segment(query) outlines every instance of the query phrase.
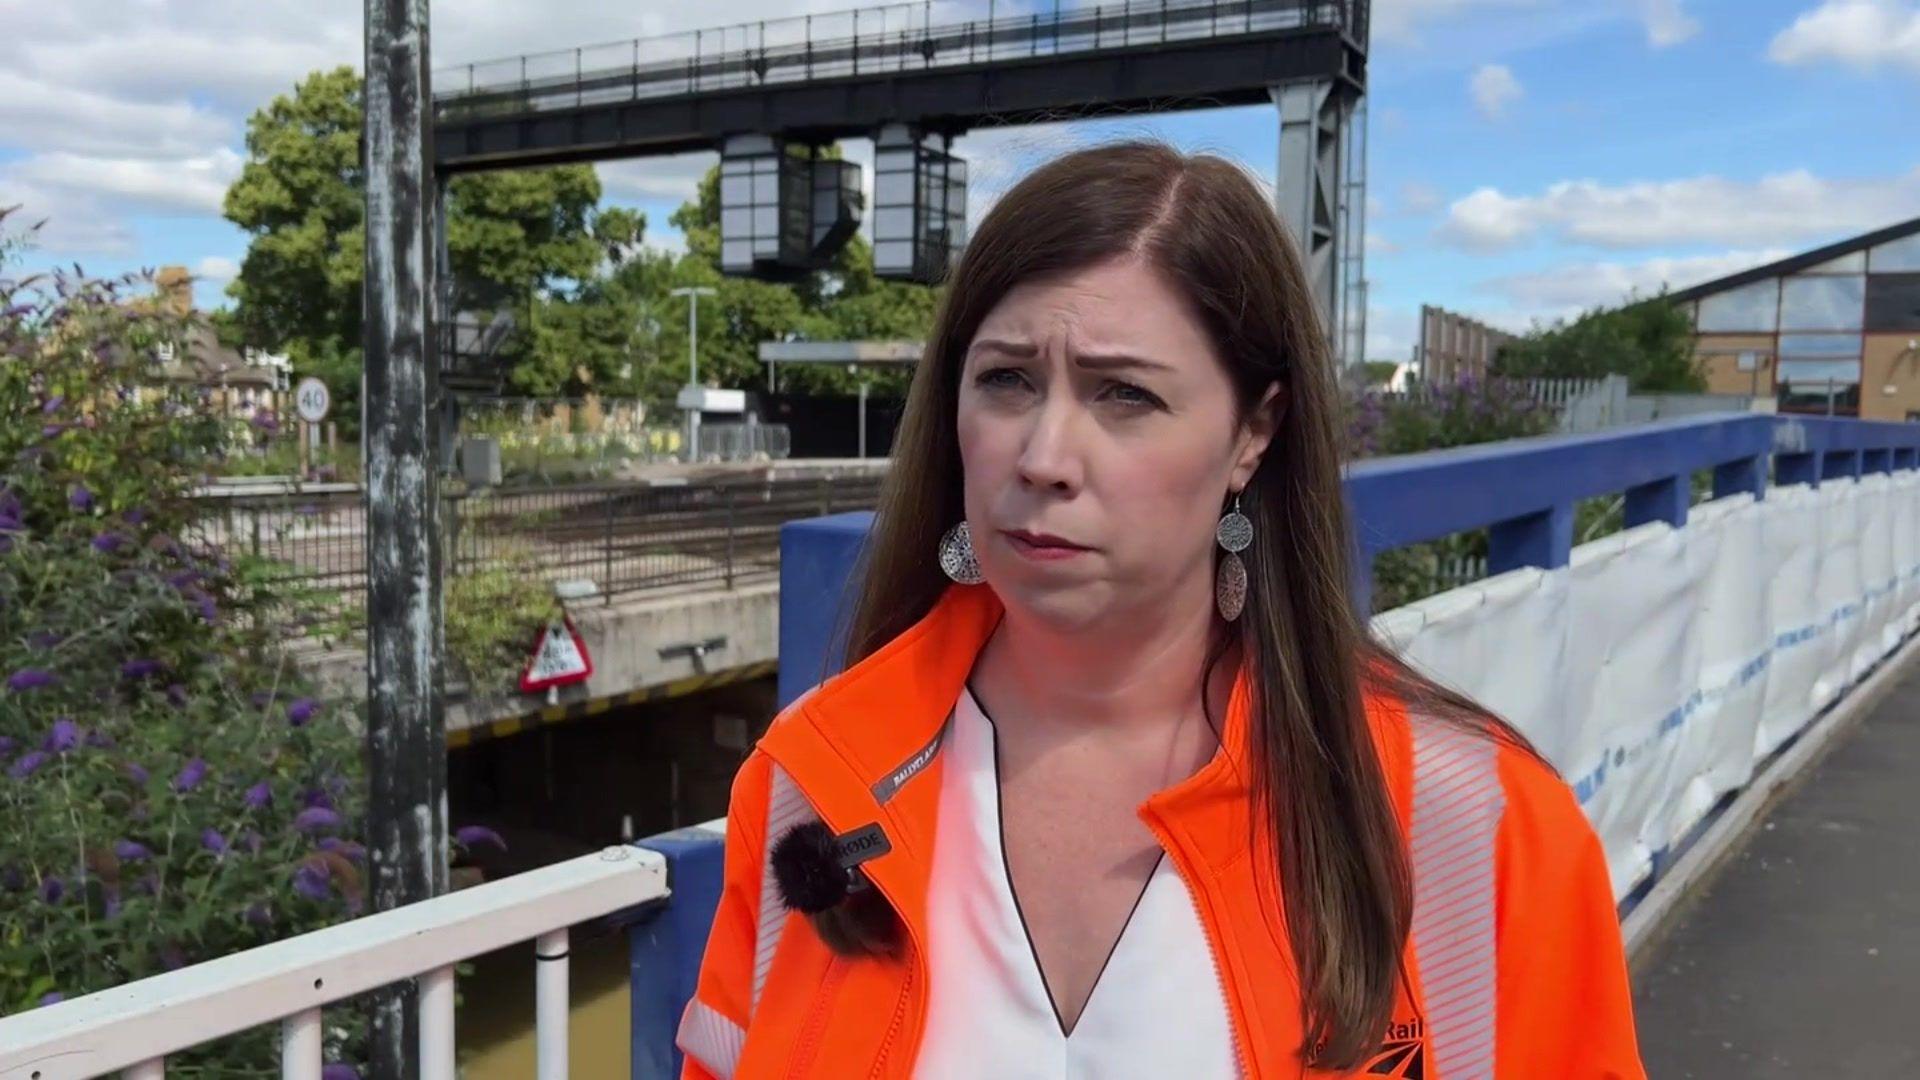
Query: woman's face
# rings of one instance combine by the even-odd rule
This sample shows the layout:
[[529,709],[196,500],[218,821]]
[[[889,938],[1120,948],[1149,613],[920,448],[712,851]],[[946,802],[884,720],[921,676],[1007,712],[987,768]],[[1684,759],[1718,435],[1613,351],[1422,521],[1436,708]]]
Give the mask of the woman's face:
[[1173,284],[1137,258],[1123,257],[1098,266],[1016,286],[982,321],[962,363],[957,429],[963,463],[966,515],[984,575],[1006,604],[1067,630],[1085,629],[1125,612],[1173,610],[1212,601],[1214,531],[1226,496],[1246,485],[1271,437],[1277,412],[1272,390],[1247,423],[1242,423],[1227,369],[1201,321]]

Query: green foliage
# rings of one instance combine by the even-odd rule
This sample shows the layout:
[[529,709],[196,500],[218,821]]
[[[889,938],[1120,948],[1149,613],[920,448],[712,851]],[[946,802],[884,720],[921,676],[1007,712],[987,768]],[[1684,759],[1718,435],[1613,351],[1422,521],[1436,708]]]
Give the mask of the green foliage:
[[1706,384],[1693,359],[1693,327],[1685,311],[1659,297],[1612,309],[1595,309],[1570,322],[1558,321],[1503,347],[1494,364],[1496,374],[1513,377],[1596,378],[1611,374],[1626,375],[1633,393],[1702,392]]
[[[1414,453],[1548,433],[1555,428],[1554,410],[1538,405],[1525,388],[1505,379],[1467,380],[1444,386],[1420,386],[1406,394],[1385,394],[1369,391],[1350,397],[1347,403],[1348,452],[1355,457]],[[1373,562],[1374,609],[1387,610],[1462,584],[1462,573],[1480,564],[1487,554],[1487,533],[1479,530],[1381,553]]]
[[447,581],[445,600],[446,658],[450,674],[466,683],[470,694],[479,697],[512,692],[538,632],[559,609],[544,576],[528,551],[522,548],[506,552],[486,568],[463,572]]
[[[278,651],[263,613],[275,598],[242,577],[202,529],[187,493],[222,450],[223,426],[190,392],[159,381],[156,348],[183,342],[184,324],[150,305],[130,302],[136,281],[95,282],[63,274],[0,284],[0,620],[0,1014],[28,1009],[327,925],[363,904],[359,749],[344,706],[314,699]],[[182,1065],[215,1076],[274,1072],[275,1047],[269,1030],[179,1057]],[[328,1034],[330,1052],[358,1025],[348,1014]],[[0,239],[0,266],[11,265],[9,244]]]
[[[248,161],[225,197],[224,215],[252,237],[239,274],[228,290],[237,303],[224,332],[234,341],[289,354],[297,375],[314,374],[330,383],[343,424],[352,429],[358,416],[364,246],[364,175],[358,162],[363,103],[361,78],[349,67],[314,73],[249,118],[247,137]],[[589,280],[638,244],[645,219],[631,210],[598,208],[601,186],[590,165],[463,175],[450,183],[447,202],[449,258],[461,290],[455,306],[462,310],[512,310],[523,324],[565,322],[570,301],[551,297],[555,288]],[[515,382],[530,388],[584,385],[609,374],[600,356],[556,363],[564,346],[520,343],[511,360]],[[624,352],[625,338],[600,323],[589,327],[596,341],[614,337]]]
[[1452,384],[1419,388],[1408,394],[1386,394],[1369,391],[1348,398],[1348,452],[1355,457],[1411,453],[1547,433],[1555,428],[1555,412],[1538,404],[1525,388],[1505,379],[1465,380]]
[[1361,366],[1365,384],[1369,387],[1384,387],[1401,365],[1394,361],[1364,361]]

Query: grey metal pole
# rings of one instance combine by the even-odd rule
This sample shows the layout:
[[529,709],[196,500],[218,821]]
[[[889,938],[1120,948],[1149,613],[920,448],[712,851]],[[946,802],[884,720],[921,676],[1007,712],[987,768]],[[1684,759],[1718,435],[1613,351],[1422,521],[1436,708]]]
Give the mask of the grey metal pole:
[[[367,551],[367,735],[369,799],[368,833],[373,910],[390,910],[447,892],[444,716],[443,711],[440,505],[434,417],[438,378],[434,331],[436,208],[429,196],[432,186],[428,0],[365,0],[365,370]],[[417,992],[409,983],[382,993],[373,1009],[372,1071],[377,1080],[412,1080],[419,1072]]]
[[867,458],[867,410],[869,391],[869,386],[866,380],[862,379],[859,386],[858,406],[859,410],[858,423],[858,456],[862,459]]
[[[687,384],[691,387],[698,386],[697,365],[697,316],[699,293],[689,293],[689,379]],[[697,461],[699,456],[700,411],[697,407],[690,410],[688,415],[689,433],[689,461]]]

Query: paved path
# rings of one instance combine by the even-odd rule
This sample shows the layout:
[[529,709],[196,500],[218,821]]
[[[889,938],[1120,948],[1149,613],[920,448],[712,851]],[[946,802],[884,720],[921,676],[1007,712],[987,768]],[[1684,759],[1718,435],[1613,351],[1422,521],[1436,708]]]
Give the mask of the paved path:
[[1636,1010],[1644,1060],[1651,1078],[1871,1078],[1920,1075],[1920,673],[1909,671],[1880,703],[1763,822],[1636,976]]

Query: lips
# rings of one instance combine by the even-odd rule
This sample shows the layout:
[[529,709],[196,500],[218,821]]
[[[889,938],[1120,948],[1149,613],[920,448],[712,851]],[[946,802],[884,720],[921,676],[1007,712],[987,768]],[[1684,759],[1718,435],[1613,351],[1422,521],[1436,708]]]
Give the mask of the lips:
[[1035,557],[1052,558],[1065,557],[1091,549],[1054,535],[1024,530],[1008,530],[1003,533],[1017,552]]

